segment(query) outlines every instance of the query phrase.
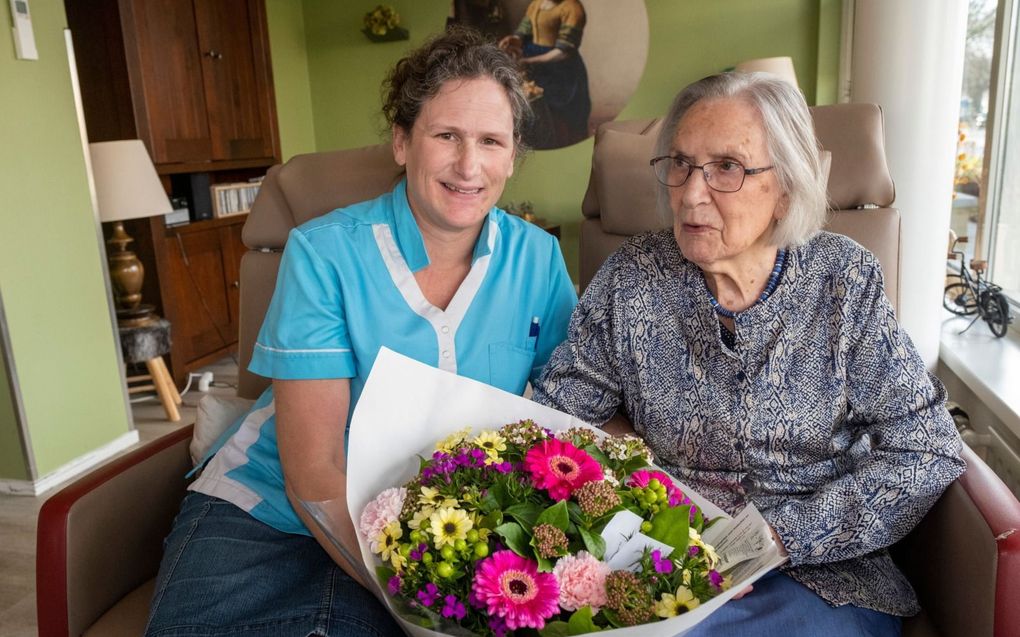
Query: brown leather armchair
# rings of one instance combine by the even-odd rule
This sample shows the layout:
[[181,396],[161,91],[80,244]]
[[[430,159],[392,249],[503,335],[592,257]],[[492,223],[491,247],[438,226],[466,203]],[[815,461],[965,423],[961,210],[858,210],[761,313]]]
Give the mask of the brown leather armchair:
[[[39,513],[37,548],[37,606],[40,636],[141,634],[165,537],[187,486],[183,476],[190,467],[190,426],[152,442],[78,479],[50,498]],[[905,635],[1020,636],[1020,531],[1020,503],[980,459],[967,449],[968,472],[953,484],[920,526],[895,549],[920,596],[926,612],[905,624]],[[243,371],[275,284],[279,255],[289,230],[301,222],[339,206],[374,196],[391,187],[399,173],[386,144],[362,149],[299,156],[269,171],[244,231],[244,241],[250,249],[242,261],[240,370],[239,395],[253,399],[269,381]],[[620,218],[614,218],[610,201],[616,191],[601,189],[594,178],[583,208],[587,217],[582,227],[582,273],[585,284],[603,258],[630,232],[625,217],[655,210],[640,204],[642,192],[621,200]],[[653,121],[615,123],[599,131],[592,173],[623,180],[635,170],[650,178],[647,163],[650,153],[630,159],[607,152],[607,130],[646,134]],[[854,211],[846,233],[858,239],[858,222],[873,215],[884,221],[868,230],[890,238],[891,254],[878,253],[887,276],[896,280],[899,224],[894,210]],[[816,111],[815,116],[826,147],[832,150],[832,176],[860,169],[862,148],[836,149]],[[838,122],[844,116],[833,106],[831,128],[849,141],[860,140],[861,132]],[[875,202],[891,205],[892,193],[882,150],[880,172],[885,174],[885,196]],[[869,133],[881,142],[880,128]]]

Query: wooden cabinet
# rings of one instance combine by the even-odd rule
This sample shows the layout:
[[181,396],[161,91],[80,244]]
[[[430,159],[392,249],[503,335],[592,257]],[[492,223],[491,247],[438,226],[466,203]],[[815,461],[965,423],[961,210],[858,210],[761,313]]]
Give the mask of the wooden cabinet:
[[172,342],[169,364],[178,387],[185,383],[189,372],[227,355],[236,355],[239,325],[239,269],[241,257],[245,250],[241,240],[241,230],[247,215],[197,222],[167,229],[161,217],[124,223],[138,244],[136,250],[145,268],[144,301],[155,305],[158,312],[170,321]]
[[211,171],[273,165],[279,162],[279,144],[264,2],[260,0],[64,0],[68,22],[74,42],[89,141],[141,138],[146,144],[160,174]]
[[[264,0],[64,0],[68,25],[72,33],[87,131],[91,142],[140,138],[146,145],[168,192],[175,186],[194,203],[209,184],[248,180],[281,160]],[[172,348],[168,361],[178,386],[186,382],[188,372],[234,351],[238,337],[239,263],[244,249],[239,238],[246,215],[202,221],[167,229],[161,217],[125,223],[145,268],[144,299],[171,322]],[[193,216],[203,208],[195,204]]]

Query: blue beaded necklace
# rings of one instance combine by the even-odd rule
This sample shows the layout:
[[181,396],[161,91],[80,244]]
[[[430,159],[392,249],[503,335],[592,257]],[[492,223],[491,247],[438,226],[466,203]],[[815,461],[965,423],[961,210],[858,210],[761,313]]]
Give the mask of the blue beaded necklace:
[[[774,291],[777,285],[784,266],[786,255],[786,249],[782,248],[778,250],[775,264],[772,270],[766,286],[754,305],[764,302]],[[709,289],[708,294],[709,301],[716,313],[721,316],[732,319],[736,317],[736,312],[731,311],[721,306]]]

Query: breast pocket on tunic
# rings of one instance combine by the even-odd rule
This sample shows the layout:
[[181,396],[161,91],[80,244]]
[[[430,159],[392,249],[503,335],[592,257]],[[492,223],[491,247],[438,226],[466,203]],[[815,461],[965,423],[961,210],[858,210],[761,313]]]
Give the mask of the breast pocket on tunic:
[[519,395],[522,394],[528,381],[535,356],[535,351],[515,346],[508,342],[489,344],[489,383],[496,387]]

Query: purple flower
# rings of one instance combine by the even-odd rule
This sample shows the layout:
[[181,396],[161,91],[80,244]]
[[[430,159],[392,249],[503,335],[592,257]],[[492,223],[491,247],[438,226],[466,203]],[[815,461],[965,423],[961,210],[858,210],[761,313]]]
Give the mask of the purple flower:
[[411,560],[416,561],[420,561],[422,558],[428,547],[428,545],[424,543],[420,543],[420,544],[409,552],[409,556]]
[[709,571],[708,575],[710,583],[715,589],[720,589],[723,581],[723,576],[717,571],[713,569]]
[[471,606],[478,609],[484,609],[486,606],[485,602],[477,596],[472,587],[469,591],[468,596],[468,601]]
[[474,466],[483,466],[486,454],[482,449],[476,448],[471,449],[471,456],[474,462]]
[[459,620],[463,619],[466,615],[466,607],[453,595],[447,595],[445,598],[445,603],[441,612],[443,616],[448,618],[455,617]]
[[510,473],[513,469],[513,465],[509,462],[504,461],[504,462],[494,464],[489,466],[498,472],[502,474],[506,474]]
[[654,549],[650,555],[653,562],[655,571],[658,573],[671,573],[673,570],[673,563],[669,558],[663,557],[658,549]]
[[493,631],[495,637],[505,637],[508,632],[508,628],[504,619],[498,615],[494,615],[489,617],[488,627]]
[[430,582],[426,585],[425,590],[419,590],[417,593],[418,600],[425,606],[431,606],[440,596],[438,588],[434,583]]
[[401,585],[401,579],[399,575],[394,575],[388,580],[388,584],[387,588],[391,596],[395,596],[399,593]]
[[690,556],[696,556],[700,552],[700,548],[695,545],[693,545],[689,547],[688,552]]

